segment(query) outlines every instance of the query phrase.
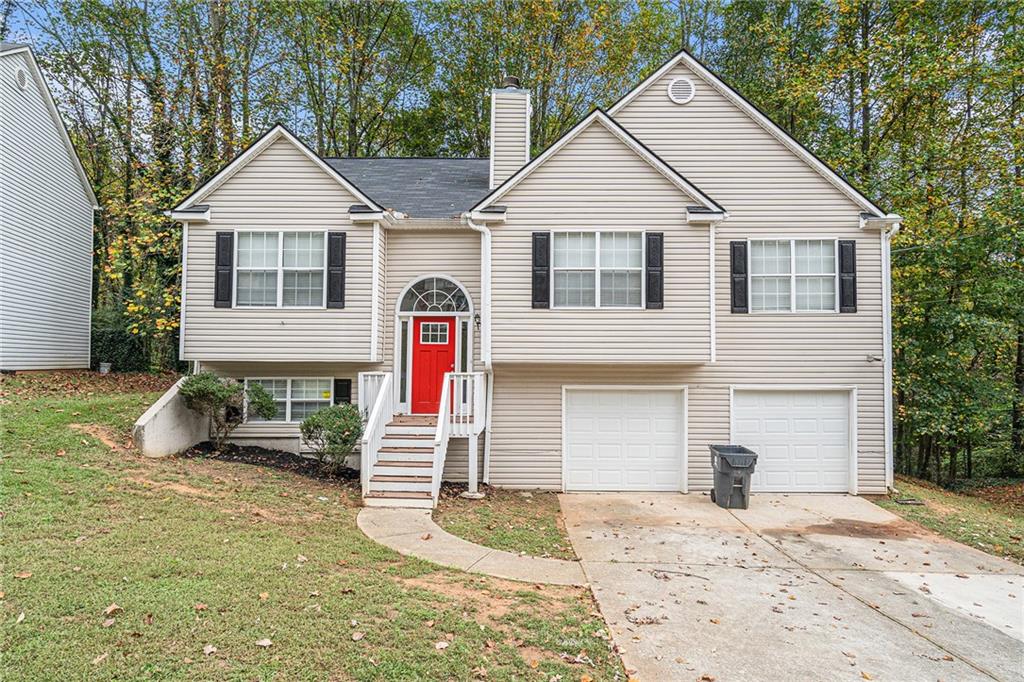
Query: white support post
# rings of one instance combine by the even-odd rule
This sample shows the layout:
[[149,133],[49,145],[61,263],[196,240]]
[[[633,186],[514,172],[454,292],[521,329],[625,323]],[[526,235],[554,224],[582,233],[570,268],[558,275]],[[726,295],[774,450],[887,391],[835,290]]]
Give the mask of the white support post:
[[478,496],[478,436],[474,433],[468,438],[468,496]]

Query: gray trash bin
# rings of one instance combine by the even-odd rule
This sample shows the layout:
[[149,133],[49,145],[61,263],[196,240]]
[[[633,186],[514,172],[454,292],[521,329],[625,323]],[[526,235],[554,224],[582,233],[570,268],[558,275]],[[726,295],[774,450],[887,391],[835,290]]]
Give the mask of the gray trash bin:
[[748,448],[738,445],[721,445],[711,444],[710,448],[714,475],[714,487],[711,493],[711,499],[721,507],[728,508],[748,509],[749,503],[750,479],[755,469],[757,454]]

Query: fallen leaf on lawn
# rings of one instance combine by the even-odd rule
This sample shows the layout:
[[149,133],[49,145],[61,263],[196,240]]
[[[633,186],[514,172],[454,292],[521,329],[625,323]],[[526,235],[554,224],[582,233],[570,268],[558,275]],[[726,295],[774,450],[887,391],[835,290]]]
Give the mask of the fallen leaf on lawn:
[[4,599],[5,596],[5,592],[4,591],[0,591],[0,600]]
[[262,602],[263,601],[267,600],[269,597],[269,593],[265,592],[261,592],[260,594],[259,592],[259,598]]
[[433,628],[435,623],[435,621],[433,620],[430,620],[426,621],[426,626],[429,628]]
[[[483,679],[488,677],[488,671],[482,667],[478,667],[473,669],[473,673],[475,677],[479,679]],[[585,677],[581,679],[581,682],[589,682],[589,678]]]
[[357,642],[361,640],[365,637],[365,633],[364,632],[360,632],[356,631],[358,632],[353,632],[351,637],[353,641]]
[[712,675],[704,674],[699,678],[700,682],[714,682],[716,678]]
[[62,457],[66,455],[66,451],[62,449],[56,452],[56,456],[58,457]]
[[92,665],[97,665],[103,662],[109,655],[108,653],[104,653],[104,654],[98,656],[92,660]]
[[485,643],[486,648],[490,649],[494,649],[496,647],[496,643],[492,640],[486,640]]
[[297,556],[297,560],[300,564],[301,563],[308,561],[308,558],[305,556],[301,554]]
[[195,611],[204,611],[208,609],[208,608],[207,604],[203,603],[196,603],[194,607]]
[[255,645],[259,647],[266,648],[270,647],[272,644],[272,640],[265,638],[255,642]]
[[211,644],[207,644],[203,649],[203,653],[208,656],[213,654],[217,652],[217,647]]
[[449,642],[445,641],[439,641],[435,643],[435,649],[440,651],[445,649],[449,647]]
[[104,609],[103,614],[108,617],[123,611],[123,608],[115,603],[111,603],[109,606]]
[[24,621],[26,616],[24,612],[20,612],[16,620],[16,624],[19,624]]
[[716,618],[712,618],[711,620],[710,618],[710,622],[717,625],[718,624],[720,624],[720,620]]
[[33,574],[29,571],[24,571],[14,574],[14,577],[18,579],[26,579],[30,578]]
[[109,618],[105,620],[104,620],[101,627],[108,628],[115,624],[116,620],[113,618]]
[[144,624],[149,625],[151,625],[153,621],[153,613],[149,613],[144,616],[143,620]]
[[432,538],[432,534],[428,532],[429,533],[425,533],[421,538],[423,540],[429,540]]
[[873,676],[865,671],[861,671],[861,677],[865,680],[872,680]]
[[529,666],[534,669],[538,668],[539,662],[537,659],[533,659],[529,661]]
[[580,682],[592,682],[592,678],[590,676],[586,675],[582,675],[580,679]]

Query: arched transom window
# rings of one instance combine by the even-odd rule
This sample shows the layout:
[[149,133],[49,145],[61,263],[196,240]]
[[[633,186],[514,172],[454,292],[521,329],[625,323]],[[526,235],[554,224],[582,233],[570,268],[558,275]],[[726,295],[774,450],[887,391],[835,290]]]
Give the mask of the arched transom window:
[[469,302],[465,293],[459,285],[448,279],[440,277],[427,277],[416,282],[405,294],[400,303],[400,312],[469,312]]

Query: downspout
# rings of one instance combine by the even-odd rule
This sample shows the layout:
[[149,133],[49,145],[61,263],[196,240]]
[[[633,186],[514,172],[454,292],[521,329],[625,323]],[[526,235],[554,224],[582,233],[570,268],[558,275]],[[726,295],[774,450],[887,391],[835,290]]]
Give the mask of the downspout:
[[900,231],[901,223],[895,221],[889,230],[882,229],[882,237],[883,333],[884,393],[883,397],[884,415],[884,438],[886,489],[891,490],[893,486],[894,455],[893,450],[893,369],[891,295],[891,280],[890,245],[891,239]]
[[483,482],[489,485],[493,392],[494,379],[491,358],[491,231],[485,224],[476,224],[470,214],[466,212],[464,216],[468,226],[481,234],[481,357],[487,377],[487,399],[485,415]]
[[378,354],[380,313],[379,309],[380,299],[380,253],[381,227],[379,221],[374,221],[373,226],[372,262],[371,267],[372,274],[371,307],[371,320],[370,363],[378,363]]

